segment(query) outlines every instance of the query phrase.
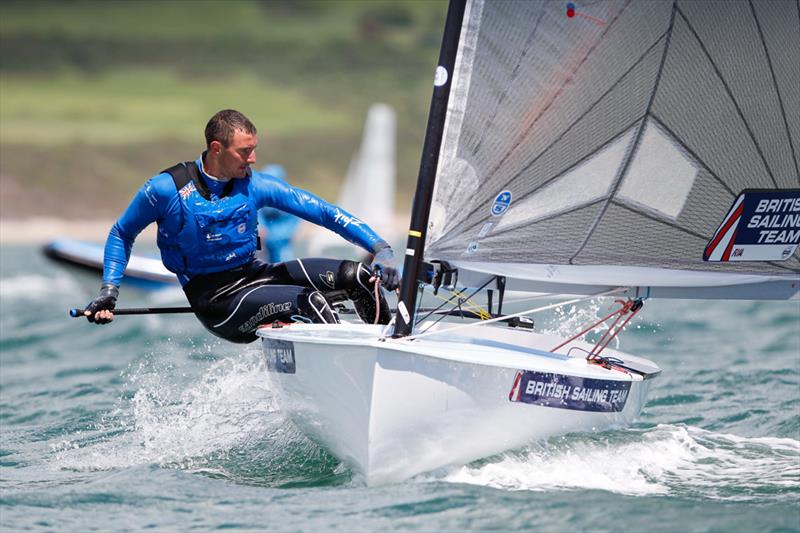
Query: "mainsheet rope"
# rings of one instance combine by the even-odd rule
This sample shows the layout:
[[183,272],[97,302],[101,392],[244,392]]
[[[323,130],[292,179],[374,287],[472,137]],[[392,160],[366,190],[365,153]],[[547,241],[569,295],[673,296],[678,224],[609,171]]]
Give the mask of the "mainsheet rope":
[[428,331],[419,334],[403,337],[402,340],[413,340],[439,334],[447,333],[471,327],[478,327],[516,317],[532,314],[543,311],[592,299],[630,290],[628,287],[617,287],[617,288],[591,295],[545,306],[531,309],[512,314],[500,316],[492,319],[473,322],[435,331]]

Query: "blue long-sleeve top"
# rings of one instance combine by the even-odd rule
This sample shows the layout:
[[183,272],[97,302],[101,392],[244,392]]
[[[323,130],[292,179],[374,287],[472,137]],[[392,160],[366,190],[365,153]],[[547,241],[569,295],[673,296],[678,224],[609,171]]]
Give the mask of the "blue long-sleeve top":
[[[103,282],[119,286],[129,259],[134,240],[145,227],[154,222],[168,233],[173,235],[178,233],[182,220],[180,200],[172,176],[167,173],[160,173],[148,180],[135,195],[127,208],[111,229],[105,246]],[[371,228],[350,213],[304,190],[294,187],[274,176],[253,171],[250,178],[236,178],[249,180],[248,193],[256,208],[273,207],[329,229],[371,253],[375,253],[387,245]],[[196,160],[201,178],[205,181],[212,199],[218,199],[227,182],[213,178],[204,172],[202,156]],[[189,281],[189,276],[179,275],[179,280],[183,286]]]

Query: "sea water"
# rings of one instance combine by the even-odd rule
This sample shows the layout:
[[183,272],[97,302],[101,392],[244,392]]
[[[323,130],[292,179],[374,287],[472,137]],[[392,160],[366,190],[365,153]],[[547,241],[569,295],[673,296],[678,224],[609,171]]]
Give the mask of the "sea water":
[[[465,465],[449,467],[389,486],[367,487],[361,477],[295,429],[277,406],[258,345],[228,345],[205,332],[191,315],[129,316],[101,328],[67,316],[67,308],[83,305],[92,297],[83,280],[44,259],[35,247],[5,247],[0,250],[0,530],[32,529],[78,531],[150,528],[172,530],[237,528],[285,530],[457,530],[800,531],[800,302],[650,301],[621,337],[619,348],[655,360],[662,368],[638,423],[624,430],[562,436]],[[612,299],[568,307],[537,319],[537,329],[568,334],[612,307]],[[183,305],[179,290],[156,295],[122,289],[120,306]]]

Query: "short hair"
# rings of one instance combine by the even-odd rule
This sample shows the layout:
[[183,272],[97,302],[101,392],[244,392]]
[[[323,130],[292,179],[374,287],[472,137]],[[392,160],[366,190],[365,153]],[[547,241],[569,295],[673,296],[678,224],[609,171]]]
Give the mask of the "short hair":
[[211,117],[208,122],[205,129],[205,136],[207,148],[215,140],[227,147],[231,141],[234,134],[238,129],[245,133],[255,135],[257,132],[255,125],[246,117],[241,113],[235,110],[230,109],[226,109],[218,112]]

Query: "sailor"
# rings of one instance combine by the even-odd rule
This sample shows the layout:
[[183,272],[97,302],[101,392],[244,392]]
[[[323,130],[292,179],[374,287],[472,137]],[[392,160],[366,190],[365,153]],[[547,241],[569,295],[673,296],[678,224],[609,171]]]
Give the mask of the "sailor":
[[[154,176],[141,187],[126,210],[112,227],[105,246],[103,280],[99,295],[86,307],[84,314],[91,323],[111,323],[121,280],[136,236],[153,221],[157,223],[157,242],[164,265],[177,276],[196,316],[211,333],[233,342],[250,342],[256,339],[255,330],[262,324],[297,321],[335,324],[338,320],[329,303],[349,298],[364,322],[388,324],[390,314],[385,295],[375,283],[390,291],[398,288],[400,281],[390,246],[358,218],[306,191],[291,186],[276,176],[253,171],[251,167],[256,161],[257,131],[253,123],[237,110],[222,110],[210,118],[205,130],[207,149],[194,161],[180,163]],[[265,264],[257,258],[257,211],[264,207],[273,207],[330,229],[375,256],[371,266],[352,261],[315,258]]]

